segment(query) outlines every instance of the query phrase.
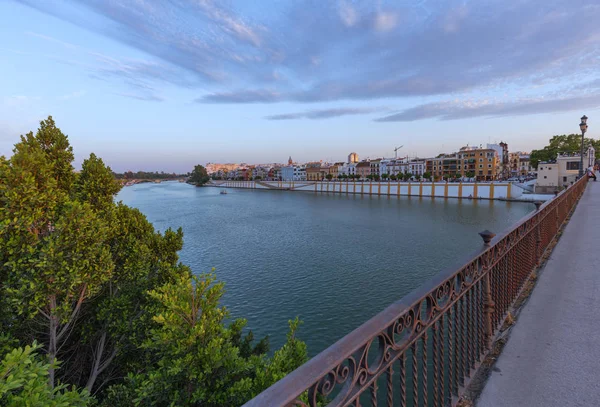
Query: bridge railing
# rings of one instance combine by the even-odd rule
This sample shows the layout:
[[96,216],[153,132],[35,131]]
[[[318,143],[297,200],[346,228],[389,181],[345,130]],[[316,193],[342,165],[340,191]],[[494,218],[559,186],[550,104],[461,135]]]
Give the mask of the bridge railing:
[[490,350],[512,306],[545,252],[585,190],[588,177],[584,177],[543,205],[537,202],[537,209],[498,237],[487,231],[481,233],[485,245],[457,269],[447,270],[378,314],[247,403],[245,407],[311,406],[405,406],[455,406],[471,379]]

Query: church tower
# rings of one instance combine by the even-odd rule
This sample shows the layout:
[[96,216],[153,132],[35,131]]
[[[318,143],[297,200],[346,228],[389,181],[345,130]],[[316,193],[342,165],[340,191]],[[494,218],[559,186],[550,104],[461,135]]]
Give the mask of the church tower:
[[292,165],[293,163],[291,156],[290,156],[288,160],[288,165]]

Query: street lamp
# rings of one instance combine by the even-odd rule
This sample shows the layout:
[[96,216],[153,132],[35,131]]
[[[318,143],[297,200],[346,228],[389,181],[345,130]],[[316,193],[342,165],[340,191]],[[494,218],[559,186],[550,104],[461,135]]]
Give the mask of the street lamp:
[[588,126],[587,125],[587,115],[586,117],[585,115],[581,117],[581,122],[579,125],[581,132],[582,136],[581,141],[580,165],[579,172],[579,176],[582,177],[584,173],[583,165],[584,145],[584,135],[587,130]]

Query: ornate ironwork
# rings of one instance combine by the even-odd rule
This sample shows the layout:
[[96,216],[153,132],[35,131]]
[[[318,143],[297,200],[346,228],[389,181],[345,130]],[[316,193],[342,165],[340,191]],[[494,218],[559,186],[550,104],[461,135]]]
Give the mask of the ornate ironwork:
[[[479,365],[491,349],[495,337],[528,279],[585,190],[588,178],[584,177],[549,201],[536,206],[536,210],[498,237],[487,231],[481,233],[484,243],[483,247],[458,268],[445,271],[437,275],[434,279],[393,304],[246,404],[245,407],[330,406],[376,406],[378,398],[391,406],[394,399],[402,406],[432,405],[455,406]],[[393,364],[397,362],[399,379],[393,380]],[[386,386],[378,386],[379,378],[386,381]]]

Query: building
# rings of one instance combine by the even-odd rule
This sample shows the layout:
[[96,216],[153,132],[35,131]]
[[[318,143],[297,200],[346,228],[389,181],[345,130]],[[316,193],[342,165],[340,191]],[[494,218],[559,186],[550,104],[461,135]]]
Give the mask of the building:
[[431,172],[433,179],[438,180],[452,178],[474,178],[479,181],[491,181],[496,180],[500,177],[501,171],[501,163],[496,149],[485,149],[466,146],[461,148],[458,153],[446,154],[442,154],[435,158],[427,160],[426,166],[427,172]]
[[497,179],[505,179],[511,176],[510,160],[510,156],[508,150],[508,146],[506,142],[501,142],[498,144],[487,144],[486,147],[488,149],[492,149],[497,152],[499,161],[498,163],[498,167]]
[[348,159],[348,163],[351,164],[355,164],[359,162],[359,157],[357,153],[353,152],[349,154]]
[[205,167],[208,174],[212,174],[221,171],[222,174],[234,171],[240,166],[239,164],[231,163],[224,164],[214,163],[207,163],[206,167]]
[[344,175],[350,176],[354,176],[356,173],[356,165],[358,164],[352,163],[346,163],[342,165],[342,167],[337,171]]
[[282,167],[281,166],[280,172],[280,176],[282,181],[293,181],[294,179],[294,166],[290,165]]
[[512,177],[519,176],[520,174],[520,158],[521,152],[513,152],[509,154],[509,166],[510,176]]
[[529,154],[523,154],[519,156],[519,163],[518,167],[519,175],[524,176],[531,174],[534,170],[532,166],[531,167],[530,156]]
[[363,161],[358,163],[357,162],[355,169],[355,174],[359,176],[359,179],[366,179],[368,175],[371,175],[371,165],[369,161]]
[[461,162],[459,163],[461,174],[465,177],[473,177],[479,181],[491,181],[496,180],[502,177],[501,172],[502,167],[500,158],[496,149],[476,149],[474,150],[464,150],[459,152],[458,156]]
[[[537,179],[535,189],[535,193],[552,193],[561,189],[569,185],[576,180],[579,174],[580,164],[580,154],[558,154],[556,160],[545,162],[539,162],[537,172]],[[590,145],[584,155],[584,171],[595,164],[595,149]]]
[[380,167],[382,160],[383,159],[376,159],[370,161],[371,175],[375,176],[375,175],[379,176],[381,175],[380,171]]
[[320,163],[311,163],[306,165],[306,179],[309,181],[323,181],[328,173],[328,169],[322,168]]
[[432,176],[434,180],[441,180],[445,178],[458,178],[463,176],[464,170],[462,170],[462,164],[458,164],[458,156],[457,152],[452,154],[441,154],[435,158],[429,159],[426,166],[427,170]]
[[338,176],[342,175],[342,169],[345,164],[346,163],[340,162],[332,164],[329,168],[329,174],[331,174],[334,180],[338,178]]
[[509,172],[511,177],[516,177],[525,176],[533,172],[530,162],[530,156],[528,153],[520,152],[514,152],[509,154]]
[[291,165],[289,166],[293,165],[293,161],[290,155],[288,161],[288,165]]
[[414,159],[416,160],[409,161],[407,165],[408,165],[408,169],[407,167],[408,172],[419,178],[423,176],[423,175],[426,171],[426,161],[424,160]]
[[279,179],[283,181],[306,181],[306,173],[304,165],[289,165],[280,168],[280,175],[275,179]]
[[281,167],[275,166],[273,167],[271,167],[269,171],[267,176],[269,180],[281,180]]
[[382,174],[387,174],[390,176],[397,176],[401,174],[404,174],[408,172],[408,164],[402,160],[384,160],[380,165],[380,170]]
[[295,165],[294,168],[294,181],[306,181],[307,179],[306,169],[305,165]]

